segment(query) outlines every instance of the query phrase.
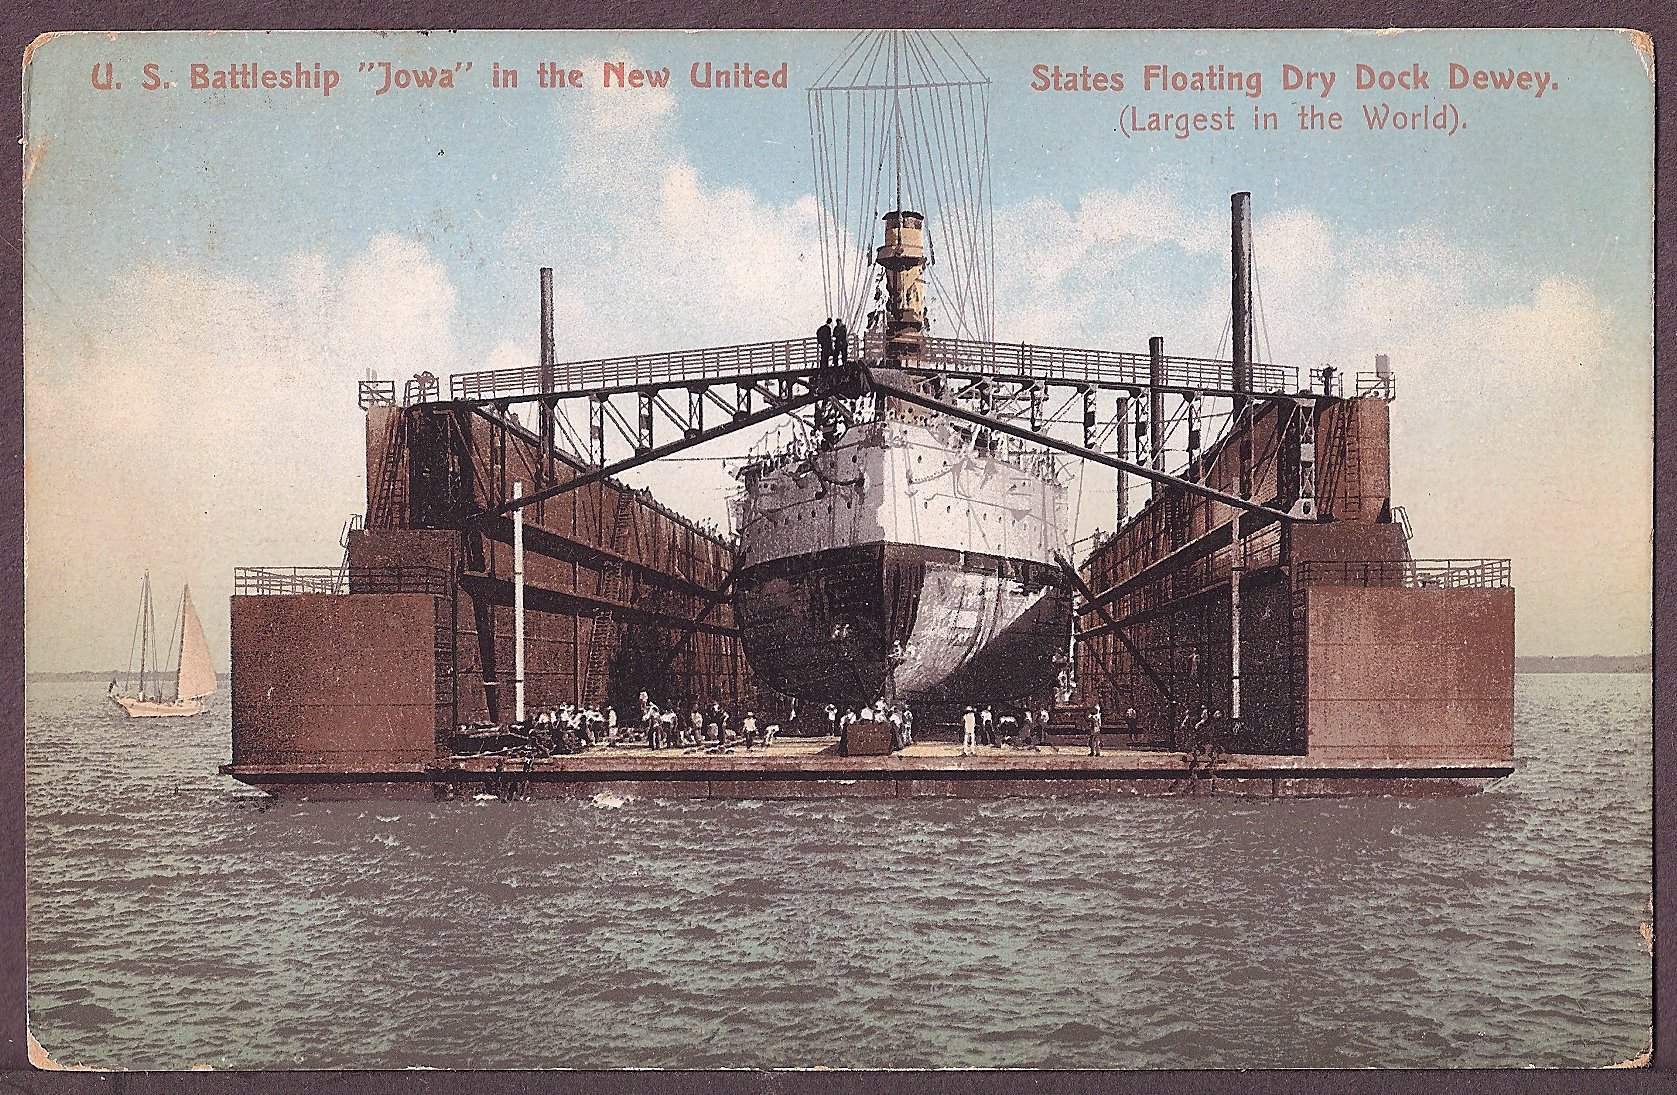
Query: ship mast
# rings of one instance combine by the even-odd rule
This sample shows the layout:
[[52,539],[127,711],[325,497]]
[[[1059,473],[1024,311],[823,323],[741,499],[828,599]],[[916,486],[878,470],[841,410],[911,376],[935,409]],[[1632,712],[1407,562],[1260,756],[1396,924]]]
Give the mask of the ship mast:
[[[941,327],[954,337],[988,341],[994,336],[993,242],[988,131],[989,80],[959,40],[943,31],[860,31],[807,90],[826,314],[843,319],[850,332],[866,329],[873,346],[885,333],[882,322],[893,315],[922,332],[925,312],[935,309]],[[912,278],[901,268],[911,257],[896,250],[924,247]],[[892,288],[877,281],[882,266],[899,291],[894,305],[883,298]],[[882,217],[891,262],[878,262]]]
[[894,143],[895,177],[894,210],[901,211],[903,207],[902,200],[902,180],[903,124],[901,105],[902,82],[900,69],[901,61],[901,31],[892,31],[892,88],[895,138]]

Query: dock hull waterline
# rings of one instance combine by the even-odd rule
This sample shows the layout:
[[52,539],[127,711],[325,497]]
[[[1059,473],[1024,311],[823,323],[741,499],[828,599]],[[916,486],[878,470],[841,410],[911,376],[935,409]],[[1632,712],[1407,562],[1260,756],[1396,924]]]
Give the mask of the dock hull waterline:
[[1479,793],[1512,773],[1512,765],[1468,761],[1407,764],[1332,764],[1299,758],[1229,755],[1209,769],[1178,753],[1108,751],[1104,756],[1087,756],[1074,738],[1055,736],[1060,744],[1037,751],[984,749],[978,756],[962,757],[951,743],[926,743],[890,757],[843,757],[832,740],[800,739],[770,753],[678,754],[621,749],[533,760],[528,767],[493,757],[454,758],[429,764],[344,769],[325,765],[232,766],[224,771],[285,801],[464,799],[483,794],[505,799],[590,798],[600,795],[641,799],[982,798],[1049,795],[1074,799],[1191,796],[1295,798],[1386,796],[1401,798],[1459,797]]

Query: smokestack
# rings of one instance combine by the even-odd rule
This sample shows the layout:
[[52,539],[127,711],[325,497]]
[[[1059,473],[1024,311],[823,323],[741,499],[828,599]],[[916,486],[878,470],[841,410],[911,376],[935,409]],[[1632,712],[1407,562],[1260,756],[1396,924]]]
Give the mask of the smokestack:
[[1164,339],[1160,336],[1152,336],[1149,341],[1150,366],[1149,375],[1149,413],[1150,425],[1149,454],[1151,466],[1157,470],[1164,471],[1164,395],[1160,388],[1165,382]]
[[[1252,307],[1251,195],[1246,191],[1231,195],[1231,292],[1233,388],[1238,394],[1250,391],[1250,366],[1253,356]],[[1246,409],[1249,401],[1237,394],[1234,407],[1237,417]]]
[[[540,269],[540,339],[539,382],[542,392],[552,391],[554,386],[555,354],[552,268],[544,267]],[[555,406],[549,401],[543,400],[538,403],[538,430],[541,448],[538,464],[538,488],[553,483],[553,464],[556,441],[555,430]]]

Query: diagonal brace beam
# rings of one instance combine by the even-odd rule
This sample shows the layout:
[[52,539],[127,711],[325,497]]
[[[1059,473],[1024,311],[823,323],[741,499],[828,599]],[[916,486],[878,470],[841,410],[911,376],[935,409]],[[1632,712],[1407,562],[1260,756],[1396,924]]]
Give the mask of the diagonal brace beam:
[[1291,514],[1216,489],[1194,481],[1084,447],[952,404],[915,390],[895,379],[902,374],[879,370],[868,370],[867,380],[871,388],[906,402],[980,425],[990,429],[1160,483],[1171,485],[1237,508],[1288,520],[1294,520]]
[[1123,644],[1145,676],[1158,687],[1169,703],[1175,703],[1176,699],[1167,681],[1154,670],[1138,646],[1124,631],[1084,581],[1079,573],[1061,553],[1056,552],[1054,556],[1056,562],[1074,586]]

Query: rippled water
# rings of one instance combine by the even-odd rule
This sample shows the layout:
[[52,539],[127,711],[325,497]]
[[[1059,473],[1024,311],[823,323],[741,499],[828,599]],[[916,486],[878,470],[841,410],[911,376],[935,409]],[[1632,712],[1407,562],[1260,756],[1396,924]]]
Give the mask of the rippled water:
[[227,701],[192,723],[129,722],[102,702],[103,685],[30,684],[27,696],[30,998],[33,1033],[60,1061],[115,1067],[675,1066],[1229,1067],[1279,1065],[1597,1065],[1633,1056],[1647,1043],[1652,971],[1637,930],[1651,895],[1650,679],[1644,675],[1521,676],[1517,708],[1520,773],[1490,793],[1462,800],[841,800],[784,803],[630,800],[252,806],[214,767],[227,756]]

